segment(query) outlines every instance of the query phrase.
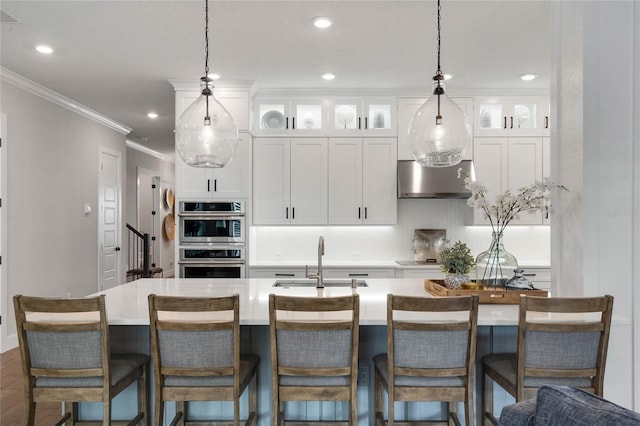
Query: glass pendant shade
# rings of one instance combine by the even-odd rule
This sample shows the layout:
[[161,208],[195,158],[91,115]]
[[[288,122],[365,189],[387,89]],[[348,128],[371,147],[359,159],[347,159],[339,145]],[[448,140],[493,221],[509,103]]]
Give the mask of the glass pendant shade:
[[220,168],[229,163],[234,157],[239,137],[237,127],[228,111],[216,100],[210,89],[205,88],[197,100],[186,109],[176,124],[176,148],[180,156],[185,163],[193,167]]
[[422,105],[414,116],[409,126],[408,133],[411,151],[415,160],[421,165],[427,167],[447,167],[456,165],[460,162],[471,145],[472,139],[471,127],[467,118],[463,111],[445,94],[443,81],[435,81],[433,95]]

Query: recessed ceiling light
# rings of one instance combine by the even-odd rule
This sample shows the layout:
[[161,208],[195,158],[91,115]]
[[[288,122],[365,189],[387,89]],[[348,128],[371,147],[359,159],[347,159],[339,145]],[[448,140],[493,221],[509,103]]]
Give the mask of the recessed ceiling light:
[[450,80],[453,76],[453,74],[444,74],[444,79],[446,80]]
[[37,45],[36,48],[37,51],[44,54],[49,54],[53,53],[53,49],[49,46],[45,45]]
[[148,114],[147,112],[147,117],[151,119],[155,119],[158,118],[158,114],[154,112],[149,112]]
[[322,75],[322,78],[326,80],[331,80],[335,79],[336,76],[334,74],[330,73],[326,73]]
[[332,24],[332,20],[326,17],[317,17],[313,19],[313,23],[315,27],[323,29],[330,27]]
[[522,74],[521,73],[520,78],[525,81],[529,81],[534,80],[537,76],[537,74],[533,73],[525,73],[527,74]]
[[212,80],[216,80],[220,79],[221,76],[219,74],[215,73],[210,73],[209,75],[208,73],[208,77]]

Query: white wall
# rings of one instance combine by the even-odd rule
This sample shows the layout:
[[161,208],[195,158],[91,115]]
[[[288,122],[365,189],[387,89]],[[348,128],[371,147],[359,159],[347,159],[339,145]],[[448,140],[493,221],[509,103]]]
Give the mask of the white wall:
[[625,407],[640,409],[639,335],[640,277],[638,272],[640,261],[640,193],[640,110],[640,3],[594,1],[590,2],[559,2],[556,6],[555,79],[552,91],[557,128],[552,135],[553,154],[552,175],[573,189],[570,193],[561,194],[552,229],[552,263],[554,267],[556,291],[561,295],[593,295],[610,294],[614,296],[614,317],[608,354],[604,396]]
[[[461,240],[467,243],[475,256],[488,248],[491,242],[491,226],[465,226],[465,216],[471,208],[466,205],[466,200],[450,199],[398,199],[398,224],[393,226],[270,226],[252,227],[250,231],[250,262],[289,261],[307,261],[311,264],[316,263],[317,251],[317,238],[322,234],[325,238],[325,261],[381,261],[410,260],[414,258],[413,245],[414,229],[446,229],[448,239],[452,241]],[[505,231],[505,248],[513,254],[521,264],[548,265],[550,261],[549,248],[549,226],[509,226]]]
[[[127,176],[127,191],[125,197],[125,206],[126,206],[124,223],[128,223],[135,227],[138,222],[137,190],[138,186],[137,180],[139,168],[153,171],[158,173],[161,181],[161,187],[158,192],[160,195],[157,206],[154,206],[157,212],[157,219],[162,225],[162,221],[169,211],[163,204],[162,197],[166,188],[170,188],[175,191],[175,165],[173,162],[156,157],[132,148],[127,148],[126,174]],[[168,241],[164,239],[160,227],[160,231],[156,237],[159,249],[159,253],[157,253],[156,260],[163,269],[163,276],[169,276],[173,274],[174,266],[174,241]]]
[[[3,198],[3,213],[7,219],[6,245],[3,249],[3,267],[7,274],[3,281],[2,336],[2,350],[10,347],[15,335],[15,323],[11,298],[17,293],[52,297],[83,296],[97,291],[98,226],[97,222],[98,184],[98,147],[103,146],[124,153],[125,135],[3,81],[1,85],[2,99],[1,109],[7,118],[7,135],[3,148],[7,161],[7,190]],[[85,216],[83,209],[85,204],[92,206],[94,213]]]

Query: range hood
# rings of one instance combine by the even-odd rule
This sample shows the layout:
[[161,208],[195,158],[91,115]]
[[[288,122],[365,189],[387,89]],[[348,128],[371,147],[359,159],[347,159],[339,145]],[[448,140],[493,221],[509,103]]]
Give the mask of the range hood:
[[[399,160],[397,166],[398,180],[398,198],[469,198],[472,193],[464,187],[464,180],[462,176],[466,175],[475,180],[475,172],[472,160],[464,160],[457,165],[449,167],[440,167],[436,168],[428,167],[423,167],[415,161],[409,160]],[[458,171],[461,167],[463,175],[458,179]]]

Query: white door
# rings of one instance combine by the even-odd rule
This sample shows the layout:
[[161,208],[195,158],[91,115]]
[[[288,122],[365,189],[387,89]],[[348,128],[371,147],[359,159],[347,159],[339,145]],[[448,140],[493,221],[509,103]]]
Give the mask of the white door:
[[324,138],[291,138],[290,179],[291,223],[301,225],[320,225],[328,223],[328,212],[327,208],[328,192],[327,174],[328,170],[328,140]]
[[121,187],[120,177],[121,173],[121,167],[120,152],[101,147],[99,162],[99,193],[98,242],[99,259],[98,280],[98,292],[120,285],[120,255],[121,213],[120,209]]
[[254,144],[253,167],[253,223],[257,225],[276,225],[289,224],[291,215],[290,208],[290,144],[289,139],[277,138],[257,138]]

